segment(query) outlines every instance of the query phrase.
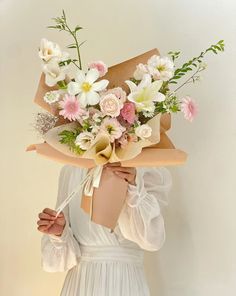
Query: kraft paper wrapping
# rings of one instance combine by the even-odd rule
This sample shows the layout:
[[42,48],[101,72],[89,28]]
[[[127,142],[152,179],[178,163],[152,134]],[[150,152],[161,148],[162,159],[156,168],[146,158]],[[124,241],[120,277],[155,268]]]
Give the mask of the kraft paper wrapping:
[[100,184],[99,188],[95,188],[92,199],[88,196],[83,196],[81,200],[81,207],[88,215],[90,212],[91,201],[92,203],[92,213],[91,220],[96,223],[104,226],[114,230],[116,225],[127,195],[128,183],[114,174],[114,173],[110,171],[105,168],[103,168]]
[[[75,123],[69,121],[64,119],[60,116],[55,127],[47,132],[44,136],[45,142],[43,143],[29,145],[25,151],[35,151],[39,154],[55,161],[80,167],[89,168],[95,167],[98,163],[103,164],[109,160],[111,162],[120,162],[122,166],[134,167],[179,165],[184,163],[187,158],[187,153],[176,148],[166,133],[171,127],[171,114],[160,114],[148,123],[151,127],[155,127],[155,136],[145,141],[138,143],[131,143],[127,150],[115,149],[111,145],[105,135],[101,135],[97,137],[91,149],[79,157],[70,151],[67,146],[59,143],[57,133],[65,128],[69,129],[74,127]],[[92,201],[90,197],[83,196],[81,203],[81,207],[88,213],[90,212],[91,200],[92,202],[92,221],[110,228],[114,229],[126,197],[128,183],[113,174],[108,174],[107,170],[103,170],[99,188],[95,188]],[[121,87],[128,93],[128,88],[124,81],[133,76],[136,66],[140,63],[146,63],[151,56],[159,53],[157,49],[153,49],[143,54],[109,68],[107,74],[101,79],[108,79],[109,83],[108,88]],[[39,83],[34,102],[52,114],[58,115],[58,110],[52,105],[48,105],[43,99],[44,94],[48,91],[56,89],[56,87],[48,87],[45,83],[45,77],[42,73]]]

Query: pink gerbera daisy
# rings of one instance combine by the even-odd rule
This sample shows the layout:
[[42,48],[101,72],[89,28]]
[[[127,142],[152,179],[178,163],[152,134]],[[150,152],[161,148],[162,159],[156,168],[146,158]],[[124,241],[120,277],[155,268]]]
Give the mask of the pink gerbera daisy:
[[181,104],[181,110],[183,113],[185,118],[191,122],[192,122],[194,118],[197,114],[198,113],[198,109],[197,105],[193,99],[191,97],[187,96],[183,98],[182,97]]
[[78,119],[80,119],[78,118],[86,112],[80,107],[78,99],[75,96],[66,94],[63,99],[63,100],[59,102],[59,106],[63,109],[59,112],[59,115],[62,115],[66,120],[66,118],[70,120],[70,121]]

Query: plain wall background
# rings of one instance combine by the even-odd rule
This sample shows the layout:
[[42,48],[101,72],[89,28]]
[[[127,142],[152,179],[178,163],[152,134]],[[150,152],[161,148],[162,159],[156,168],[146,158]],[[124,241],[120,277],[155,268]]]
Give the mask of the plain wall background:
[[189,154],[188,162],[183,166],[170,168],[173,178],[173,187],[170,197],[170,203],[165,215],[167,237],[165,245],[159,252],[146,254],[145,268],[153,296],[233,296],[236,292],[236,223],[235,219],[236,197],[235,193],[236,141],[235,91],[236,25],[236,2],[232,0],[210,0],[188,1],[153,0],[139,1],[130,0],[106,1],[59,1],[0,0],[0,21],[1,43],[0,53],[1,115],[0,135],[1,139],[1,181],[0,192],[1,196],[0,283],[0,294],[15,296],[59,295],[65,274],[44,272],[40,265],[40,244],[41,234],[37,230],[37,214],[45,207],[55,207],[58,176],[62,165],[38,156],[33,152],[24,152],[27,145],[40,142],[30,124],[33,120],[33,115],[41,109],[32,102],[40,74],[40,62],[37,56],[37,48],[42,37],[59,42],[62,47],[68,44],[66,35],[45,29],[51,23],[50,18],[60,15],[63,7],[66,11],[71,24],[79,24],[86,28],[82,33],[82,40],[88,40],[82,50],[84,63],[96,59],[102,59],[109,65],[119,62],[158,46],[163,55],[170,50],[182,50],[184,61],[196,55],[202,50],[221,39],[226,39],[226,53],[217,56],[209,55],[207,60],[209,67],[204,73],[203,81],[183,90],[181,94],[191,94],[198,102],[200,111],[198,116],[192,124],[185,121],[180,113],[173,117],[173,127],[169,134],[177,146]]

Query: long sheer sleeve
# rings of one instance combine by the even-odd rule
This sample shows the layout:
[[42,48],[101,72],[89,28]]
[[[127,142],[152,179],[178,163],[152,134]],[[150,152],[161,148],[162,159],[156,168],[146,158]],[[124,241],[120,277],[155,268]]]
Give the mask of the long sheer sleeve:
[[172,178],[169,170],[164,167],[160,167],[156,168],[137,168],[136,181],[136,185],[128,185],[128,192],[125,204],[120,215],[118,222],[119,228],[124,237],[136,243],[142,248],[151,251],[156,251],[161,248],[165,240],[165,230],[164,221],[162,213],[162,210],[164,206],[168,205],[168,194],[172,185]]
[[[52,234],[43,234],[41,241],[41,264],[44,270],[48,272],[63,272],[68,270],[74,266],[78,263],[78,259],[81,254],[79,244],[73,235],[72,230],[70,226],[68,204],[63,210],[66,221],[65,227],[61,236],[57,236]],[[68,187],[70,175],[70,168],[68,165],[64,165],[60,172],[58,186],[58,192],[57,197],[56,208],[67,197],[68,193]]]

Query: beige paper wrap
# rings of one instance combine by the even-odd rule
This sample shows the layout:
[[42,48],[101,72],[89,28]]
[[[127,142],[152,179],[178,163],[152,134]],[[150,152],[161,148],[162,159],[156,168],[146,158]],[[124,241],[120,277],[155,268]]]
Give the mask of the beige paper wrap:
[[[126,149],[114,149],[108,140],[106,135],[101,135],[97,136],[90,150],[85,152],[81,157],[77,156],[69,150],[67,146],[58,142],[58,132],[64,129],[73,129],[76,124],[64,119],[60,116],[55,127],[49,131],[44,135],[45,143],[33,144],[27,147],[26,151],[31,151],[35,150],[38,154],[62,163],[85,168],[92,168],[99,164],[103,164],[107,162],[120,162],[122,166],[134,167],[178,165],[184,163],[187,157],[186,153],[176,148],[172,142],[166,134],[166,131],[170,129],[171,123],[171,118],[170,114],[159,114],[147,123],[155,130],[155,134],[145,141],[141,141],[137,143],[130,143]],[[126,197],[128,185],[126,181],[120,179],[115,175],[103,170],[99,188],[95,188],[92,199],[83,195],[81,206],[87,213],[90,213],[91,201],[93,201],[91,218],[93,222],[100,224],[109,228],[114,229]],[[141,55],[109,68],[107,74],[101,79],[109,79],[108,89],[119,86],[128,92],[127,86],[124,81],[132,77],[137,64],[142,63],[146,63],[151,56],[159,53],[156,48]],[[42,73],[34,101],[43,108],[55,115],[58,115],[58,111],[54,107],[47,104],[43,99],[44,94],[48,91],[55,89],[47,86],[44,81],[44,75]]]

